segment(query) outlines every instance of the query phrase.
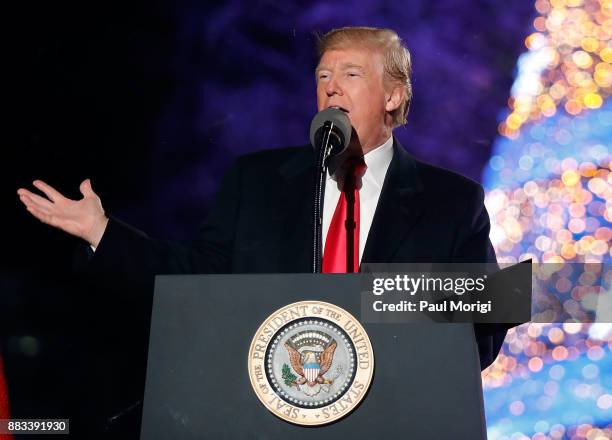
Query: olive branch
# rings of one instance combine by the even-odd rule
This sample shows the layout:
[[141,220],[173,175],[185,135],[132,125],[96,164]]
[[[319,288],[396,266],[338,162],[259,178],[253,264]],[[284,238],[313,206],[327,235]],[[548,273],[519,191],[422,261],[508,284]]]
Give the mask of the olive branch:
[[292,372],[289,366],[285,363],[282,368],[282,377],[284,381],[284,382],[287,386],[291,386],[295,385],[295,382],[297,378]]

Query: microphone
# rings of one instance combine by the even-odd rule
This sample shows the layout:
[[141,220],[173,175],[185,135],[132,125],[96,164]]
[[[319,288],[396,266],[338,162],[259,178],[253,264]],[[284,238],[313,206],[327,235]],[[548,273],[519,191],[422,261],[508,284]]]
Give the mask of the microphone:
[[312,120],[310,128],[310,137],[311,145],[318,150],[331,148],[324,155],[324,159],[328,159],[329,157],[336,156],[344,152],[350,142],[352,129],[348,116],[341,110],[334,108],[328,108],[317,113]]
[[313,273],[321,273],[322,251],[322,227],[323,223],[322,216],[325,186],[325,177],[327,173],[327,167],[330,159],[337,157],[347,150],[351,137],[352,129],[349,119],[343,111],[335,108],[329,108],[317,113],[313,118],[310,129],[310,141],[315,150],[316,155],[315,178],[313,205],[313,236],[312,269]]

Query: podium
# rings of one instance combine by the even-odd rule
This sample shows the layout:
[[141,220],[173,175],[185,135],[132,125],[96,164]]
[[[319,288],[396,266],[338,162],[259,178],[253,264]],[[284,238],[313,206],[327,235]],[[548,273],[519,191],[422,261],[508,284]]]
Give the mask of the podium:
[[[318,301],[335,305],[360,319],[361,302],[359,274],[263,274],[259,275],[217,275],[157,276],[155,286],[141,435],[141,439],[292,439],[318,439],[486,439],[486,432],[478,352],[472,323],[361,324],[369,338],[375,362],[368,390],[351,412],[331,423],[306,426],[283,420],[266,408],[253,389],[249,358],[252,341],[262,323],[276,311],[290,304],[302,301]],[[314,376],[301,381],[318,387]]]

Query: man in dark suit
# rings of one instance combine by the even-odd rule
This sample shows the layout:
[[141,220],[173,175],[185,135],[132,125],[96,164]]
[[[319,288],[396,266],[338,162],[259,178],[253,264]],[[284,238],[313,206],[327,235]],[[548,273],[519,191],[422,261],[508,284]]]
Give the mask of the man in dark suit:
[[[483,190],[477,183],[449,171],[420,162],[407,153],[392,136],[392,129],[405,123],[412,94],[409,53],[393,30],[368,28],[344,28],[327,33],[320,42],[320,60],[316,71],[318,111],[334,107],[346,112],[353,128],[349,152],[367,166],[357,187],[360,201],[358,221],[360,227],[355,237],[356,261],[361,263],[458,262],[495,262],[495,255],[488,237],[490,225],[483,201]],[[226,175],[215,203],[196,240],[188,246],[158,241],[106,214],[88,179],[81,184],[82,200],[69,200],[44,182],[35,181],[34,186],[46,194],[47,199],[22,188],[17,192],[30,213],[42,221],[83,239],[90,245],[93,255],[87,270],[101,279],[119,277],[126,288],[150,292],[155,273],[273,273],[310,272],[312,257],[312,213],[315,154],[310,146],[258,152],[239,158]],[[329,175],[327,180],[323,216],[324,261],[336,238],[335,223],[346,193],[341,175]],[[506,332],[501,328],[475,326],[475,335],[483,369],[495,359]]]

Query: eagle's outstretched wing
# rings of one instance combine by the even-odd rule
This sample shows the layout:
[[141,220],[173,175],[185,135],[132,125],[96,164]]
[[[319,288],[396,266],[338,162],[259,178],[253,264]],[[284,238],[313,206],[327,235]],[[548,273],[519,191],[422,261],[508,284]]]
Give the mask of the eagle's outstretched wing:
[[334,353],[337,346],[337,344],[334,340],[320,355],[320,368],[319,375],[321,376],[325,374],[330,368],[332,364],[333,358]]
[[287,349],[291,365],[294,371],[300,376],[304,376],[303,368],[301,362],[301,354],[286,341],[284,345],[286,349]]

